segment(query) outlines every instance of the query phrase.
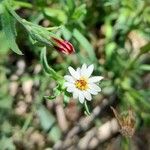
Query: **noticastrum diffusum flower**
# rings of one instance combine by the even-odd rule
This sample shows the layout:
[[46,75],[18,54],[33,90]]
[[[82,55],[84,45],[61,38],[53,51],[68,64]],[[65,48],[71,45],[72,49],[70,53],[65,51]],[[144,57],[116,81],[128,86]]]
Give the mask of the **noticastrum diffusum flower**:
[[73,45],[69,42],[65,40],[60,39],[53,37],[52,36],[52,40],[54,48],[60,52],[61,52],[68,55],[69,54],[73,53],[75,51]]
[[83,64],[81,68],[78,68],[75,70],[71,67],[68,68],[71,75],[67,75],[64,77],[66,81],[64,84],[64,85],[67,89],[68,92],[73,94],[73,98],[76,99],[78,98],[81,103],[84,103],[85,100],[91,101],[92,100],[92,96],[90,95],[97,95],[101,90],[97,83],[104,78],[101,76],[91,76],[94,69],[94,65],[93,64],[88,66],[85,64]]

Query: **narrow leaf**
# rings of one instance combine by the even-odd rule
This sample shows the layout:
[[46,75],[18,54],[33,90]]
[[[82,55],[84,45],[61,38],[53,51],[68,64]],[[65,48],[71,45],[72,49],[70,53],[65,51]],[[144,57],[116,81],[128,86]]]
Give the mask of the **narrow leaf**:
[[58,125],[56,123],[55,126],[54,125],[48,134],[49,139],[53,141],[54,143],[58,142],[59,138],[60,139],[62,134],[60,129]]
[[79,19],[83,18],[86,13],[86,6],[87,5],[83,4],[82,5],[76,8],[72,16],[72,18],[76,20],[81,20]]
[[140,49],[142,53],[146,53],[150,51],[150,42],[148,42],[148,43],[140,48]]
[[145,71],[150,71],[150,65],[146,64],[143,64],[138,68]]
[[6,39],[8,43],[10,49],[11,49],[16,53],[20,55],[22,55],[22,53],[19,49],[16,43],[15,39],[16,37],[16,33],[14,20],[6,9],[5,7],[4,10],[2,14],[1,15],[1,19],[3,31],[6,37]]
[[70,11],[72,11],[74,9],[75,5],[75,1],[73,0],[66,0],[67,5]]
[[87,52],[91,61],[95,61],[96,59],[96,58],[93,47],[92,46],[89,42],[79,30],[75,29],[74,28],[73,35],[76,39]]
[[53,127],[51,126],[53,126],[55,122],[55,118],[54,117],[44,106],[40,106],[37,111],[37,115],[38,114],[41,125],[44,130],[47,131],[51,128]]

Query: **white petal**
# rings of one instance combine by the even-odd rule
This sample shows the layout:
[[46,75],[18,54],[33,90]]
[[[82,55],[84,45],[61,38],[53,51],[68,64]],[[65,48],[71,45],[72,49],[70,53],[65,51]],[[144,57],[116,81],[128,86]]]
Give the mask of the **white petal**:
[[81,68],[81,70],[83,70],[87,69],[87,65],[84,63]]
[[101,90],[101,89],[98,85],[94,84],[89,84],[89,88],[92,90],[97,91],[95,92],[100,92]]
[[98,92],[92,89],[88,89],[88,92],[92,94],[93,95],[97,95],[98,93]]
[[80,68],[77,68],[76,71],[79,75],[80,77]]
[[66,81],[74,83],[75,81],[75,80],[72,76],[68,75],[67,75],[65,76],[64,77],[64,78]]
[[86,77],[88,77],[86,78],[90,77],[94,69],[94,65],[92,65],[94,64],[90,65],[87,69]]
[[79,93],[78,89],[75,88],[73,92],[73,98],[76,99],[78,98],[79,94]]
[[81,68],[81,72],[80,70],[81,74],[81,76],[86,76],[87,70],[87,65],[85,64],[83,64]]
[[84,96],[80,90],[79,95],[79,99],[80,103],[82,103],[83,105],[84,101]]
[[84,91],[83,93],[85,98],[90,101],[91,101],[92,98],[90,93],[88,91]]
[[70,73],[74,78],[79,79],[80,76],[78,72],[76,71],[71,67],[68,68]]
[[89,80],[90,83],[94,82],[98,82],[104,78],[101,76],[93,76],[95,77],[90,77]]
[[65,82],[64,85],[64,87],[74,87],[75,85],[73,83],[69,82]]
[[74,92],[75,88],[74,86],[69,86],[68,88],[67,86],[67,91],[70,92]]

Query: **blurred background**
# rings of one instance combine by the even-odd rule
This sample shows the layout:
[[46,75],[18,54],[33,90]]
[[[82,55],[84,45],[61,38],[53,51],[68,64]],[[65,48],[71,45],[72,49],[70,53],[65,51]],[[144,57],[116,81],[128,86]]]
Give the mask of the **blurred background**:
[[[80,66],[84,63],[95,65],[95,75],[101,75],[105,79],[99,84],[103,91],[93,98],[92,102],[89,103],[91,114],[90,116],[85,115],[83,106],[77,100],[71,99],[66,106],[63,102],[64,96],[62,95],[53,100],[46,100],[44,96],[53,94],[53,90],[56,86],[56,81],[52,80],[49,75],[44,72],[40,62],[40,54],[41,48],[38,44],[34,44],[22,25],[16,22],[17,37],[16,41],[20,49],[24,55],[18,55],[10,50],[0,22],[0,150],[49,150],[53,149],[68,150],[86,149],[111,150],[150,150],[150,68],[150,56],[149,52],[150,48],[150,0],[53,0],[13,0],[13,8],[19,16],[33,23],[46,27],[59,27],[56,34],[62,38],[71,42],[74,46],[76,53],[69,55],[64,55],[47,47],[47,57],[49,65],[59,74],[64,75],[68,73],[68,66],[70,65],[76,68]],[[110,107],[111,106],[115,107],[115,112],[122,115],[116,119],[114,114]],[[129,109],[134,113],[129,113]]]

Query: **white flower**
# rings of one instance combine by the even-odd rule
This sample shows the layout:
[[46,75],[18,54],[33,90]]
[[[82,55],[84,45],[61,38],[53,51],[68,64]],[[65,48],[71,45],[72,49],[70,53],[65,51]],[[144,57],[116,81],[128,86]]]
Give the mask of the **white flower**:
[[81,68],[78,68],[75,70],[71,67],[68,68],[71,75],[67,75],[63,78],[67,81],[64,84],[64,86],[68,89],[66,89],[68,92],[73,94],[73,98],[75,99],[79,98],[79,101],[82,103],[84,103],[85,99],[89,101],[91,101],[92,98],[91,94],[93,95],[97,95],[101,90],[101,88],[97,85],[97,81],[98,82],[104,78],[101,76],[95,76],[91,77],[91,75],[94,69],[94,65],[87,66],[86,64],[83,64]]

